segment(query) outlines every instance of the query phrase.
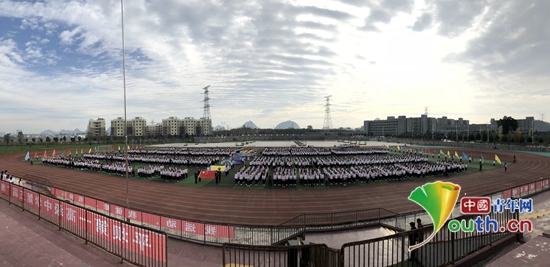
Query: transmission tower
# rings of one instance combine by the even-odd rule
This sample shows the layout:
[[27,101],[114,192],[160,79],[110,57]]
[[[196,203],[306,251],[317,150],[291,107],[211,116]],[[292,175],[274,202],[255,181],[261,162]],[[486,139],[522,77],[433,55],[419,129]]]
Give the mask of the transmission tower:
[[209,100],[210,100],[209,95],[209,89],[210,85],[209,85],[204,88],[203,87],[204,93],[204,100],[201,102],[205,102],[204,103],[203,109],[204,108],[203,114],[203,118],[207,119],[211,121],[210,107]]
[[328,95],[330,96],[325,96],[326,101],[325,108],[325,116],[324,120],[323,129],[330,129],[333,127],[332,122],[330,110],[330,97],[333,95]]
[[540,113],[541,117],[541,119],[539,120],[544,121],[544,117],[545,113]]
[[427,107],[424,107],[425,111],[425,113],[423,114],[428,115],[428,110],[429,106],[425,106]]

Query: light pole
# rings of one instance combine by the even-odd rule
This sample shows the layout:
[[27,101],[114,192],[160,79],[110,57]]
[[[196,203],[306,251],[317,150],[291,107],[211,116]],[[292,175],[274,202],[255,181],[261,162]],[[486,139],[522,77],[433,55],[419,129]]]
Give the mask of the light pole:
[[124,98],[124,125],[125,147],[125,165],[126,187],[126,205],[129,209],[129,195],[128,182],[129,178],[128,167],[129,167],[128,160],[128,147],[127,124],[126,94],[125,71],[125,56],[124,33],[124,24],[123,9],[124,11],[123,4],[123,0],[121,0],[121,12],[122,46],[122,60],[123,76]]

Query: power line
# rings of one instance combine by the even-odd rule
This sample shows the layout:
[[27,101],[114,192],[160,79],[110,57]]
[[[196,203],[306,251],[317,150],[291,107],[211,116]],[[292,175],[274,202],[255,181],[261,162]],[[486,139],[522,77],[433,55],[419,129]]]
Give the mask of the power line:
[[330,103],[330,97],[333,95],[328,95],[330,96],[325,96],[326,101],[325,108],[325,117],[323,127],[323,129],[329,130],[327,129],[332,129],[333,126],[332,123],[330,108],[331,104]]

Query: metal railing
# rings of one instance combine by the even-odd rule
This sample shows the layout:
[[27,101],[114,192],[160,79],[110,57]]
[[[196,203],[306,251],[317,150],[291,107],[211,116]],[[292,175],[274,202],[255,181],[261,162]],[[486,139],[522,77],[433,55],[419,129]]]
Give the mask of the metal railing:
[[315,244],[288,246],[255,246],[228,244],[224,244],[222,251],[222,266],[253,266],[276,267],[303,267],[307,266],[324,267],[338,267],[339,251],[329,248],[324,244]]
[[[427,227],[369,240],[347,243],[341,246],[341,261],[340,266],[345,267],[397,266],[438,266],[451,264],[471,253],[504,237],[513,233],[506,231],[500,232],[465,232],[461,231],[453,232],[448,229],[448,221],[429,243],[411,252],[407,251],[409,246],[415,244],[417,240],[424,240],[433,233],[433,226]],[[505,225],[508,220],[518,218],[518,213],[504,212],[506,213],[490,213],[491,219],[497,221],[499,225]],[[468,220],[478,217],[470,215],[458,217],[457,220],[464,220],[468,222],[467,225],[474,223]]]
[[59,230],[64,230],[82,239],[87,243],[93,244],[107,252],[116,256],[125,261],[141,266],[167,266],[167,237],[166,233],[149,229],[145,227],[134,225],[118,219],[108,217],[100,213],[59,200],[35,190],[3,181],[0,181],[0,198],[36,216],[41,219],[57,226]]

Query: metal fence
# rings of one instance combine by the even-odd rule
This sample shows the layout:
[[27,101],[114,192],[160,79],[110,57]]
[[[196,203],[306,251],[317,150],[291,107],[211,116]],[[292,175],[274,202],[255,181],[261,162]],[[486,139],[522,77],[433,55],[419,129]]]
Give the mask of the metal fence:
[[121,261],[126,261],[141,266],[167,266],[167,237],[166,233],[131,224],[115,218],[111,218],[97,212],[68,203],[34,190],[0,180],[0,198],[36,216],[40,219],[47,221],[72,234],[83,239],[87,243],[91,243],[111,254],[120,257]]
[[224,244],[222,252],[223,266],[230,266],[234,267],[241,266],[285,267],[304,267],[308,266],[323,267],[338,267],[339,251],[329,248],[324,244],[315,244],[288,246],[255,246],[228,244]]
[[[458,231],[454,232],[449,230],[448,221],[428,244],[410,252],[407,250],[410,245],[416,244],[416,240],[424,240],[433,233],[433,226],[408,231],[374,239],[343,244],[341,251],[342,261],[340,266],[345,267],[365,267],[388,266],[439,266],[451,264],[469,254],[506,236],[513,233],[506,231],[500,232],[500,226],[498,232],[479,232],[474,229],[470,232]],[[500,225],[506,225],[509,219],[518,219],[518,213],[504,212],[506,213],[490,213],[491,219],[495,220]],[[472,220],[477,216],[461,216],[456,219],[460,221],[464,220],[467,227],[474,223]]]

